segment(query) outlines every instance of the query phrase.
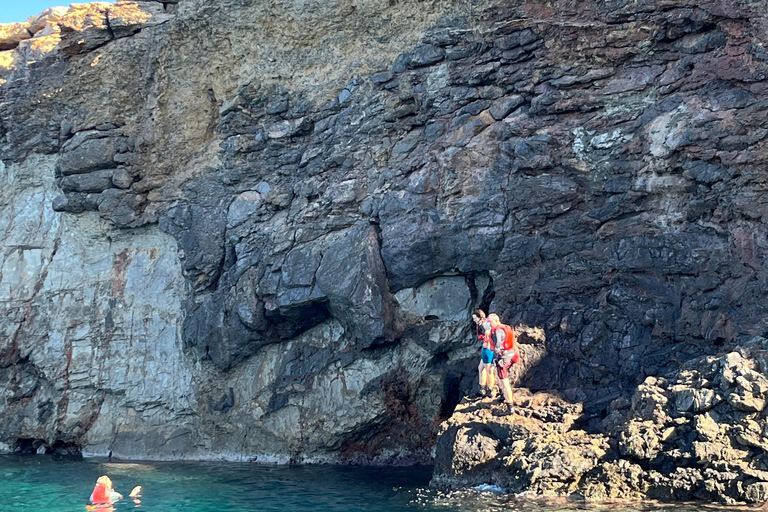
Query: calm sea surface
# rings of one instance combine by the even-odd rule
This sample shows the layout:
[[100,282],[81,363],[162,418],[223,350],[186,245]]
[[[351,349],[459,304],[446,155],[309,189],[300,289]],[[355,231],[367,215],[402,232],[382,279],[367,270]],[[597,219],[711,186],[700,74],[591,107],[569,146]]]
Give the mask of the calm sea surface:
[[[115,504],[115,512],[286,512],[309,511],[340,512],[453,512],[486,512],[508,510],[526,512],[587,510],[690,512],[704,508],[701,504],[694,506],[645,504],[641,506],[624,504],[590,506],[576,502],[548,503],[517,500],[490,492],[469,491],[447,494],[428,489],[431,468],[385,468],[318,466],[269,466],[235,463],[169,462],[121,463],[89,459],[85,460],[54,459],[48,456],[28,456],[0,455],[0,512],[85,512],[85,506],[97,478],[106,473],[113,481],[115,489],[127,497]],[[136,484],[144,488],[139,504],[126,496]]]

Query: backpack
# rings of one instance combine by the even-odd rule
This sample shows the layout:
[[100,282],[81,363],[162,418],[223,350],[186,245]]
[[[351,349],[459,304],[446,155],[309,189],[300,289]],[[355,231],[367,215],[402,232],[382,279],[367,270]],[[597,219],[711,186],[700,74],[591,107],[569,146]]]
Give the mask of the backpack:
[[518,346],[515,339],[515,334],[513,329],[511,326],[504,324],[500,324],[497,329],[503,329],[504,333],[504,342],[501,348],[503,352],[512,351],[512,357],[511,359],[513,363],[518,363],[520,359],[520,354]]

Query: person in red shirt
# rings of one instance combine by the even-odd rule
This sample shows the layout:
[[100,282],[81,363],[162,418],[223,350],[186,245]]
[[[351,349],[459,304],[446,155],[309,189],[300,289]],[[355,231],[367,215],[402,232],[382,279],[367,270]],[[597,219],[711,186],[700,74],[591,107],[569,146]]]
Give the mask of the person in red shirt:
[[491,339],[494,346],[495,354],[494,360],[498,371],[507,412],[511,412],[512,408],[512,390],[509,378],[509,370],[511,366],[519,361],[519,352],[512,327],[501,323],[497,314],[492,314],[487,317],[491,327]]

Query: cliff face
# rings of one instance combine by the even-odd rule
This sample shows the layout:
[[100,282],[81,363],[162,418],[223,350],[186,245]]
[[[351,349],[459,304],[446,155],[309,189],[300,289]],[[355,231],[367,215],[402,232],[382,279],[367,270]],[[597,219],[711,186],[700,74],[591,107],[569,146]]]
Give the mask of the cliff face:
[[436,427],[473,383],[478,354],[467,325],[472,307],[488,306],[519,327],[525,357],[515,379],[535,389],[555,388],[583,405],[596,428],[608,405],[645,378],[768,330],[765,298],[768,201],[764,200],[768,99],[765,2],[452,2],[279,2],[189,1],[92,4],[49,12],[39,20],[0,31],[0,148],[2,245],[0,249],[0,383],[0,439],[6,446],[150,458],[213,457],[294,460],[365,458],[386,461],[427,457]]

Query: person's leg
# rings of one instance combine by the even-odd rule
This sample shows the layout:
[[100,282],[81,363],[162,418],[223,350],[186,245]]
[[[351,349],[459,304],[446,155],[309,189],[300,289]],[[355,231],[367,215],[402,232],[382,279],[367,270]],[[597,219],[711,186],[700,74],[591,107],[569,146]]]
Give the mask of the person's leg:
[[506,378],[502,379],[501,384],[502,382],[502,391],[504,396],[505,402],[511,404],[513,400],[513,395],[511,385],[508,376]]
[[511,404],[512,402],[512,394],[511,385],[509,381],[509,369],[512,363],[511,361],[502,360],[497,364],[501,386],[503,396],[506,403]]
[[493,362],[494,358],[494,352],[486,348],[482,348],[483,375],[481,377],[481,392],[486,395],[490,395],[495,384],[493,377],[495,371]]
[[487,381],[488,388],[492,391],[496,388],[496,369],[495,365],[490,364],[486,365]]
[[487,378],[486,365],[481,359],[481,361],[478,367],[479,377],[479,384],[481,393],[487,384]]

